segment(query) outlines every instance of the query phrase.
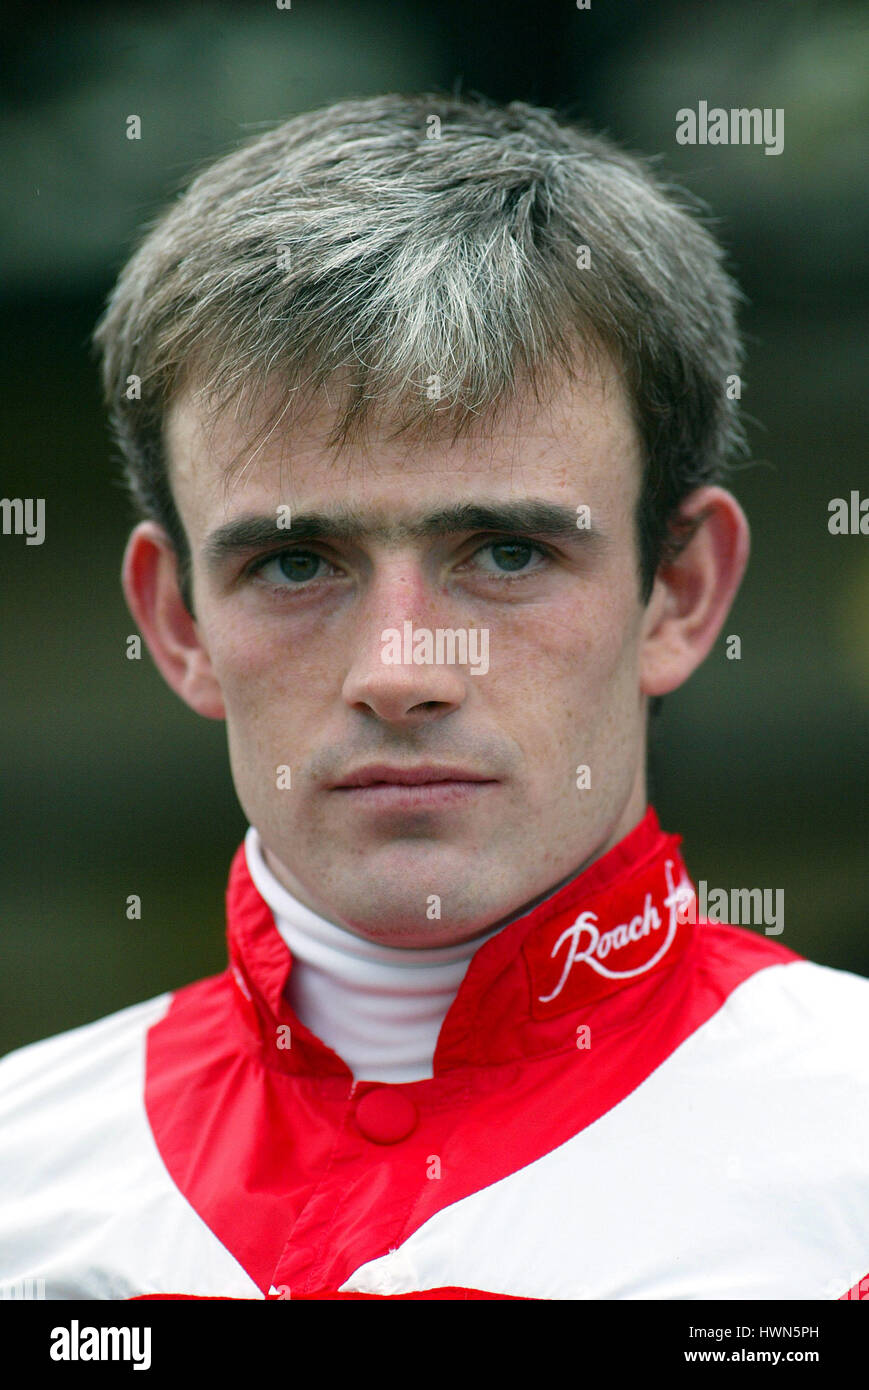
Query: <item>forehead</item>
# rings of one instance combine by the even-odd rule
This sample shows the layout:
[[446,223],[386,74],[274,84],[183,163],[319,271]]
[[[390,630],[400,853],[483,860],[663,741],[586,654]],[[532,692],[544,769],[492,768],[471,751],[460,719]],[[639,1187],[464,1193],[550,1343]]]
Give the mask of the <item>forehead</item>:
[[327,505],[369,509],[380,530],[394,521],[396,528],[429,500],[508,496],[544,493],[568,503],[604,503],[607,497],[635,498],[641,473],[639,441],[626,391],[614,365],[605,359],[599,363],[583,362],[570,380],[562,379],[540,400],[528,389],[458,434],[446,418],[441,433],[397,432],[388,422],[370,425],[357,440],[337,447],[327,444],[337,412],[325,391],[296,419],[282,408],[278,384],[251,407],[208,410],[190,385],[180,392],[168,409],[164,430],[171,488],[190,538],[255,507]]

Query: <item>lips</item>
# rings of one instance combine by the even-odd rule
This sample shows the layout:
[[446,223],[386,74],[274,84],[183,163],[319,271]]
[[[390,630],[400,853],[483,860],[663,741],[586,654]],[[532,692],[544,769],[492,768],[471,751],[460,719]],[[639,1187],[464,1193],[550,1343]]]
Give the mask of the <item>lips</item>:
[[379,786],[419,786],[443,783],[484,783],[496,780],[474,771],[460,767],[427,765],[414,767],[403,767],[378,764],[362,768],[334,785],[334,789],[346,789]]

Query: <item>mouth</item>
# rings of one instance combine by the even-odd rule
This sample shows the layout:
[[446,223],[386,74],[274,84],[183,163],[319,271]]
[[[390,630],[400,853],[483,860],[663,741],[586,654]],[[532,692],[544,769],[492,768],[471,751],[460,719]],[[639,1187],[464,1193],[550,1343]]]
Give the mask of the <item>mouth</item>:
[[417,786],[438,783],[484,783],[494,780],[482,774],[465,768],[449,766],[421,765],[414,767],[406,767],[377,764],[365,766],[334,785],[334,789],[357,789],[380,785]]
[[451,804],[477,796],[498,784],[497,780],[475,771],[459,767],[430,765],[413,767],[401,767],[385,765],[371,765],[355,772],[333,786],[334,790],[358,803],[383,808],[430,808]]

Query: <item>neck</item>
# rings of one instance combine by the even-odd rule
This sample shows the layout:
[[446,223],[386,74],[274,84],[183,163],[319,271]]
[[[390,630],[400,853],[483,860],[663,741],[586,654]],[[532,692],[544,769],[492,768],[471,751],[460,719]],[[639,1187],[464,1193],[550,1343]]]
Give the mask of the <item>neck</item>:
[[613,830],[595,854],[541,894],[471,938],[458,943],[411,949],[376,943],[323,916],[289,890],[271,866],[275,862],[252,826],[245,839],[246,860],[252,881],[269,908],[293,961],[284,996],[296,1016],[346,1063],[356,1079],[398,1083],[429,1079],[440,1030],[476,952],[486,941],[557,894],[624,837]]
[[411,950],[374,943],[317,914],[280,883],[268,864],[258,832],[252,827],[244,840],[248,865],[254,884],[271,909],[279,932],[290,951],[293,962],[287,988],[287,1001],[300,1020],[345,1061],[357,1079],[397,1083],[431,1078],[432,1061],[441,1025],[478,947],[501,929],[501,923],[460,944]]

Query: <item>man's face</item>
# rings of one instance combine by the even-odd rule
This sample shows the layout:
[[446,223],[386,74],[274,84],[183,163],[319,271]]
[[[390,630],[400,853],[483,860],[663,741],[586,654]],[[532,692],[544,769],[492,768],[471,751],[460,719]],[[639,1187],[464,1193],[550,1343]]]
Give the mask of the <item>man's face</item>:
[[[412,948],[467,940],[521,909],[617,842],[640,818],[644,809],[645,706],[638,672],[645,611],[639,589],[635,513],[641,474],[638,441],[621,384],[608,368],[565,386],[545,406],[524,402],[473,437],[431,444],[375,436],[338,454],[322,445],[332,418],[329,409],[284,436],[279,429],[255,453],[230,413],[206,428],[188,396],[179,396],[166,423],[173,492],[191,547],[196,628],[220,691],[235,785],[243,810],[261,834],[271,867],[289,890],[320,914],[371,940]],[[560,531],[510,522],[504,529],[479,516],[436,517],[462,504],[490,510],[531,502],[564,512]],[[313,541],[302,528],[310,514],[357,519],[362,527]],[[393,770],[424,770],[445,780],[414,787],[389,782]],[[259,518],[261,539],[226,529]],[[360,773],[378,766],[373,786],[342,785]],[[458,632],[457,645],[437,647],[437,630]]]

